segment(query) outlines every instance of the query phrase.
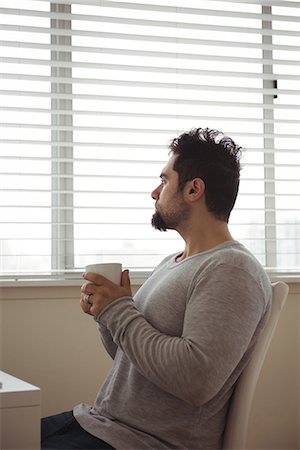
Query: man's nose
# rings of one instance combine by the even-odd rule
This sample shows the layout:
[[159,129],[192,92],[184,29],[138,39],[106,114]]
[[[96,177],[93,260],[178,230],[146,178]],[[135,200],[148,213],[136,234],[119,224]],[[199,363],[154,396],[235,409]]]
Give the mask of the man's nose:
[[154,190],[152,191],[151,195],[152,199],[157,200],[159,197],[159,190],[160,186],[159,186]]

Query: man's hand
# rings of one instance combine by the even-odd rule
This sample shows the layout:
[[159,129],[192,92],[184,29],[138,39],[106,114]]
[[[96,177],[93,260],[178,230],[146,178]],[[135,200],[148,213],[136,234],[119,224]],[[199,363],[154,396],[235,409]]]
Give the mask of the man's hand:
[[82,285],[80,303],[82,310],[86,313],[96,317],[110,304],[114,301],[122,297],[128,296],[132,296],[130,279],[128,270],[122,271],[121,285],[116,284],[99,274],[89,272],[83,274],[83,278],[88,282]]

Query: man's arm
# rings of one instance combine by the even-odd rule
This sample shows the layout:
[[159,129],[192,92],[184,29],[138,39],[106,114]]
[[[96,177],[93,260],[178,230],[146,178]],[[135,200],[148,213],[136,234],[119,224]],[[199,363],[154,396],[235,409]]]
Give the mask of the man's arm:
[[97,326],[100,334],[101,340],[107,352],[113,360],[115,357],[115,355],[118,347],[113,341],[111,334],[107,329],[105,326],[98,322],[97,321]]
[[[124,296],[111,301],[106,300],[104,308],[95,308],[94,312],[101,310],[96,316],[96,320],[108,329],[116,345],[120,347],[127,357],[145,377],[162,389],[178,397],[191,404],[200,405],[209,401],[217,394],[253,343],[252,338],[266,310],[264,291],[249,274],[241,269],[227,265],[216,269],[196,283],[186,308],[182,336],[170,336],[162,333],[154,328],[135,307],[131,296]],[[102,286],[103,281],[97,280]]]
[[126,295],[108,303],[96,316],[97,321],[107,327],[114,341],[144,376],[161,388],[191,404],[200,405],[212,399],[223,386],[247,351],[254,333],[265,312],[265,300],[261,288],[249,274],[234,267],[227,266],[216,269],[208,276],[196,283],[187,305],[182,335],[178,337],[165,335],[152,327],[134,305],[131,297]]

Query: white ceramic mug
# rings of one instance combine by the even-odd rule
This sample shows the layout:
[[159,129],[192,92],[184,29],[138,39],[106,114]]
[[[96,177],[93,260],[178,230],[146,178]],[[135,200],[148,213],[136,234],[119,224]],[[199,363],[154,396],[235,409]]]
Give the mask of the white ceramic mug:
[[104,276],[105,277],[116,284],[120,285],[121,281],[122,269],[122,264],[120,263],[97,263],[95,264],[91,264],[86,266],[85,269],[86,272],[90,272],[97,273]]

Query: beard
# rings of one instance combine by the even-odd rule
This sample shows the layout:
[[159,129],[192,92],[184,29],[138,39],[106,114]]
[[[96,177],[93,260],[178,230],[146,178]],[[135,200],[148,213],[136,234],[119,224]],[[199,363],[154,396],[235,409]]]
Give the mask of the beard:
[[168,210],[162,211],[157,211],[153,214],[151,223],[154,228],[160,231],[167,231],[168,229],[173,230],[178,230],[179,225],[188,218],[190,213],[189,209],[186,204],[183,203],[183,201],[176,201]]
[[153,214],[151,223],[154,228],[160,231],[165,231],[169,228],[166,222],[163,218],[161,214],[157,211]]

